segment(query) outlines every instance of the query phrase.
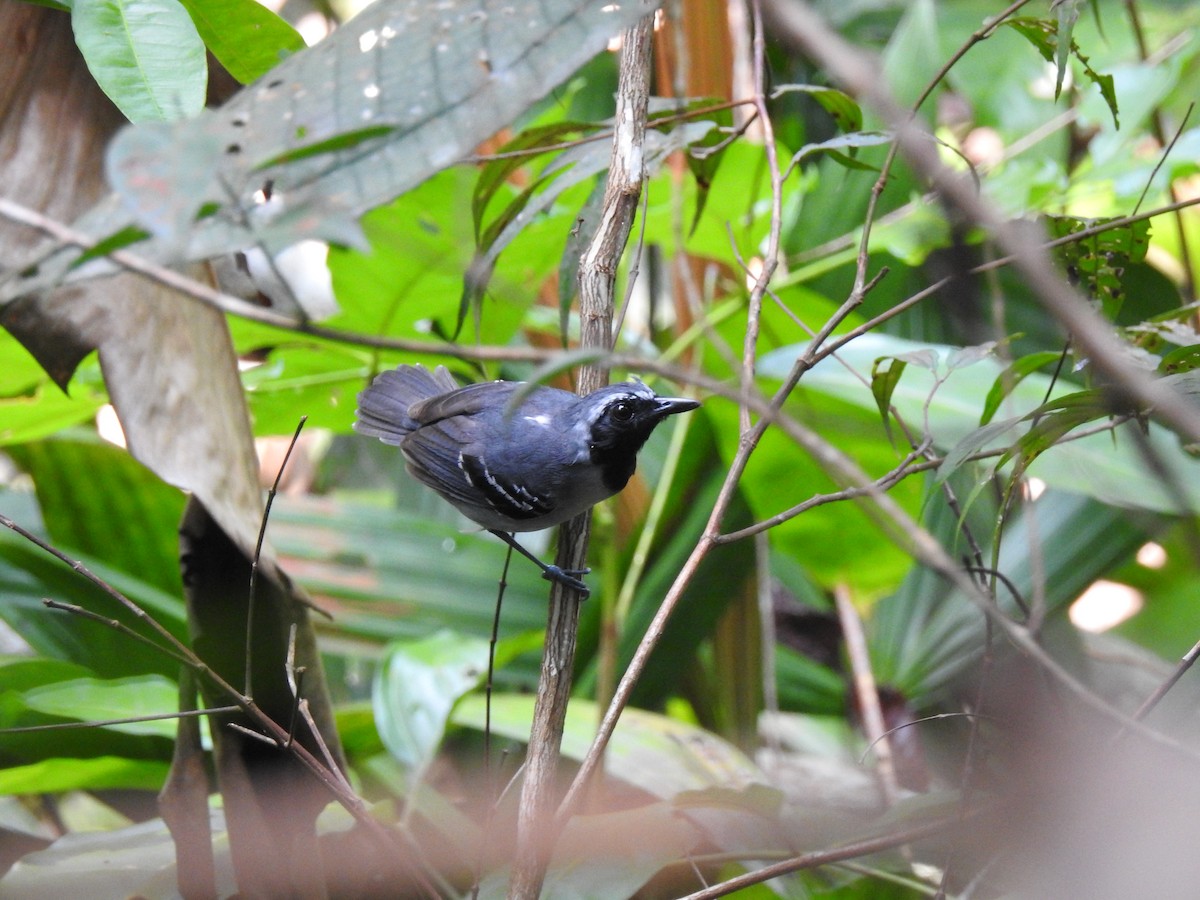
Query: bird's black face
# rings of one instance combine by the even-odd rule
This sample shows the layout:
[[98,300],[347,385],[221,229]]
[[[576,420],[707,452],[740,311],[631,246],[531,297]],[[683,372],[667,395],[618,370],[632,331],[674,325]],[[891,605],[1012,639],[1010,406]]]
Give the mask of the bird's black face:
[[647,386],[639,384],[618,384],[591,395],[588,399],[599,399],[597,395],[609,394],[592,424],[590,439],[591,461],[602,468],[605,485],[615,492],[623,488],[633,473],[636,465],[636,456],[657,425],[670,415],[694,409],[700,405],[696,400],[657,397]]

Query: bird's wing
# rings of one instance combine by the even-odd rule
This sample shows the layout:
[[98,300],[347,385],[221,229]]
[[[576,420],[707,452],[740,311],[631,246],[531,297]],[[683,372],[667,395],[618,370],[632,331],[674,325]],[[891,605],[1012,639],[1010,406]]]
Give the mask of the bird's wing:
[[456,417],[470,417],[506,409],[519,383],[494,381],[473,384],[424,398],[410,409],[409,413],[420,425],[425,426]]
[[496,516],[517,521],[539,519],[551,514],[557,506],[556,489],[535,496],[510,470],[522,471],[528,465],[523,457],[498,455],[498,440],[510,444],[513,449],[526,446],[527,440],[507,434],[509,428],[529,427],[515,417],[507,416],[505,408],[514,387],[509,383],[491,383],[472,386],[421,404],[411,411],[423,423],[405,439],[402,448],[413,474],[448,499],[473,520],[489,527],[502,527]]

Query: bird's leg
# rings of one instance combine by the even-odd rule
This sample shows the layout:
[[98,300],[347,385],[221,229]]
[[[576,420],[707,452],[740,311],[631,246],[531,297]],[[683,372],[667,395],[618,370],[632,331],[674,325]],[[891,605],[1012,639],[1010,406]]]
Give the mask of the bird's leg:
[[494,529],[488,529],[491,533],[531,561],[541,569],[546,580],[563,584],[580,592],[585,599],[590,595],[590,591],[586,584],[581,580],[581,576],[588,574],[591,570],[587,568],[579,570],[567,570],[554,565],[546,564],[517,542],[512,534]]

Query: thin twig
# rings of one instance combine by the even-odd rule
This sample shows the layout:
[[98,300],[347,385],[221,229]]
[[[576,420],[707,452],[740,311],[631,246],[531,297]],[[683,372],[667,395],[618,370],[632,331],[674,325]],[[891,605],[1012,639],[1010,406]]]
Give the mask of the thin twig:
[[[616,270],[628,239],[645,175],[643,149],[648,105],[653,14],[623,32],[612,158],[599,223],[592,241],[581,257],[579,269],[581,346],[611,352]],[[507,895],[514,900],[534,900],[540,893],[558,829],[552,827],[557,783],[555,778],[571,683],[581,599],[576,592],[556,582],[551,591],[543,658],[518,815],[517,848]],[[590,515],[585,513],[561,527],[557,564],[564,569],[581,569],[586,560]],[[589,393],[608,382],[608,361],[581,369],[577,388],[580,395]]]
[[21,726],[0,728],[0,735],[85,728],[97,728],[194,717],[220,715],[239,711],[239,706],[224,706],[199,710],[185,710],[168,713],[152,714],[134,717],[47,724],[32,726]]
[[[866,280],[866,275],[869,259],[869,245],[878,202],[890,176],[900,145],[898,141],[893,141],[889,146],[885,159],[880,168],[880,173],[870,193],[859,246],[854,287],[850,297],[861,297]],[[930,80],[911,107],[909,113],[909,121],[917,114],[924,103],[953,67],[972,47],[992,34],[999,25],[1031,0],[1017,0],[995,17],[990,18],[968,38]]]
[[766,866],[685,896],[680,900],[713,900],[794,872],[811,869],[892,849],[932,837],[962,826],[963,818],[957,815],[933,820],[898,831],[846,844],[839,847],[804,854],[785,861]]
[[[1134,208],[1133,214],[1137,214],[1151,187],[1156,176],[1166,162],[1180,137],[1184,132],[1188,120],[1195,106],[1194,101],[1189,104],[1181,122],[1170,141],[1161,153],[1147,180],[1142,192]],[[1186,242],[1181,249],[1186,260]],[[1171,185],[1172,193],[1174,189]]]
[[835,605],[850,666],[853,690],[861,716],[863,731],[870,744],[876,748],[876,770],[878,782],[885,805],[889,807],[895,803],[899,793],[894,761],[880,702],[879,693],[871,664],[862,622],[844,584],[838,584],[834,590]]
[[[1196,300],[1196,278],[1191,249],[1191,242],[1182,216],[1176,213],[1174,220],[1184,274],[1184,288],[1190,300]],[[1150,62],[1151,56],[1135,0],[1124,0],[1140,58],[1145,62]],[[1150,122],[1154,136],[1160,145],[1166,144],[1166,129],[1161,105],[1156,105]],[[1178,200],[1180,192],[1173,182],[1169,180],[1168,191],[1173,200]],[[1165,159],[1170,150],[1169,146],[1161,158]],[[1172,147],[1178,137],[1178,133],[1171,141]],[[1189,104],[1188,115],[1193,105]]]
[[186,656],[178,652],[175,648],[165,647],[147,636],[140,634],[118,619],[96,613],[79,605],[67,603],[49,598],[42,598],[42,604],[49,609],[65,612],[99,623],[115,630],[124,636],[142,643],[159,652],[164,654],[181,663],[187,663]]
[[[770,517],[735,531],[714,536],[713,543],[718,545],[735,542],[769,530],[813,508],[833,502],[863,497],[876,492],[888,490],[913,473],[936,467],[942,460],[936,460],[929,466],[916,462],[929,451],[929,443],[924,443],[907,455],[899,464],[867,486],[853,486],[831,494],[816,495],[803,502]],[[998,454],[1005,451],[996,449],[992,454]]]
[[256,600],[257,579],[262,549],[271,509],[282,478],[302,430],[307,420],[307,416],[301,416],[272,485],[268,493],[251,562],[247,608],[245,644],[245,683],[244,692],[247,697],[253,697],[252,682],[253,629]]

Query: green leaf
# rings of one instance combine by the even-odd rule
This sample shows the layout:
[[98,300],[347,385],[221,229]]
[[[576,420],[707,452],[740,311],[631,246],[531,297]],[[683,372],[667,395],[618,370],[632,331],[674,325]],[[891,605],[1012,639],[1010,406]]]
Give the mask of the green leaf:
[[[462,166],[436,174],[422,185],[364,216],[361,223],[370,248],[363,251],[332,247],[328,259],[335,295],[349,301],[342,304],[342,313],[327,323],[332,328],[429,341],[430,334],[448,336],[455,328],[463,285],[463,274],[471,264],[474,240],[469,216],[465,215],[476,175]],[[534,298],[527,286],[538,271],[542,277],[556,255],[551,236],[561,225],[561,220],[549,220],[549,232],[534,233],[540,239],[524,246],[542,256],[533,263],[514,257],[513,269],[502,259],[488,289],[499,302],[492,306],[473,337],[484,343],[504,344],[510,342],[522,327],[524,313]],[[362,366],[359,383],[343,393],[342,428],[349,426],[354,394],[365,385],[375,361],[372,356],[342,347],[331,358],[330,369],[346,371],[346,359],[356,355]],[[240,347],[295,346],[295,336],[235,325],[235,337]],[[308,378],[322,362],[315,358],[305,361],[300,370]],[[307,341],[295,350],[308,349],[314,358],[319,355]],[[328,355],[333,345],[324,343],[315,350]],[[298,405],[293,412],[309,412]]]
[[[102,558],[108,566],[133,575],[177,598],[181,594],[178,531],[185,501],[183,493],[165,483],[124,450],[93,437],[77,440],[62,437],[11,448],[10,452],[16,464],[32,478],[43,517],[52,540],[61,549]],[[86,471],[90,478],[77,477]]]
[[91,356],[77,371],[71,384],[71,394],[66,394],[57,386],[23,346],[6,330],[0,330],[0,371],[4,372],[3,382],[0,386],[0,446],[38,440],[64,428],[91,419],[106,400],[95,355]]
[[696,186],[696,203],[689,230],[689,236],[694,232],[699,223],[707,203],[713,181],[725,157],[729,145],[727,130],[731,125],[732,117],[728,111],[723,111],[716,116],[720,126],[698,141],[693,143],[685,157]]
[[406,768],[411,784],[419,780],[439,748],[453,707],[465,695],[481,683],[487,671],[488,640],[442,631],[421,640],[395,644],[388,651],[376,676],[372,692],[376,723],[381,737],[392,756]]
[[1200,344],[1194,344],[1177,348],[1163,356],[1158,367],[1158,373],[1165,375],[1177,374],[1194,370],[1200,367]]
[[[743,787],[755,782],[766,783],[765,777],[754,763],[736,746],[701,728],[631,706],[624,711],[609,745],[604,771],[661,799],[671,799],[683,792],[718,787]],[[497,694],[492,697],[492,733],[520,742],[528,742],[535,698],[531,695]],[[590,746],[602,710],[585,698],[573,697],[568,708],[562,743],[562,755],[580,761]],[[484,722],[484,697],[474,695],[464,698],[452,713],[455,724],[481,730]]]
[[178,0],[75,0],[72,10],[72,25],[78,46],[96,82],[127,118],[134,122],[165,122],[194,117],[204,108],[207,85],[207,64],[204,45],[192,21]]
[[604,178],[597,178],[587,199],[579,210],[574,225],[569,231],[558,266],[558,288],[559,332],[565,345],[570,333],[569,323],[572,303],[578,292],[579,266],[583,252],[590,244],[599,226],[606,186]]
[[1112,75],[1103,75],[1092,69],[1088,58],[1082,54],[1069,33],[1061,43],[1057,22],[1027,17],[1016,17],[1005,20],[1002,24],[1014,29],[1029,41],[1047,62],[1056,62],[1060,68],[1056,88],[1056,98],[1062,83],[1062,76],[1066,51],[1059,48],[1069,46],[1070,55],[1074,55],[1084,69],[1085,76],[1097,86],[1112,115],[1115,127],[1119,128],[1119,114],[1114,81]]
[[484,217],[487,207],[504,184],[519,170],[535,161],[538,155],[566,142],[570,141],[591,130],[592,126],[577,122],[559,122],[526,129],[498,149],[494,158],[487,161],[481,169],[472,199],[472,214],[477,242],[481,242]]
[[851,96],[839,90],[820,85],[800,84],[778,85],[772,92],[772,99],[791,93],[802,93],[812,98],[833,117],[839,129],[844,132],[856,132],[862,128],[863,117],[861,108]]
[[989,423],[1003,401],[1016,387],[1021,381],[1041,368],[1062,358],[1063,353],[1056,351],[1040,351],[1023,357],[1013,362],[1001,372],[988,392],[980,418],[979,423],[982,426]]
[[[339,631],[377,646],[391,641],[426,638],[446,629],[480,638],[490,634],[498,579],[503,571],[506,547],[488,534],[462,533],[457,523],[463,520],[440,499],[414,481],[405,479],[401,493],[407,512],[324,498],[279,497],[273,507],[270,533],[272,542],[310,592],[336,605]],[[514,561],[509,572],[504,604],[505,633],[518,634],[541,629],[545,623],[546,584],[534,566]],[[392,468],[403,469],[394,448],[380,447]],[[437,515],[454,516],[453,523],[438,520]],[[417,516],[416,508],[429,509],[426,516]]]
[[1078,7],[1081,0],[1059,0],[1051,5],[1056,14],[1057,49],[1055,61],[1057,71],[1056,76],[1055,97],[1056,101],[1060,97],[1070,53],[1073,43],[1073,32],[1074,26],[1079,16]]
[[[877,604],[870,622],[868,639],[877,681],[897,688],[919,708],[946,696],[960,678],[970,674],[985,646],[985,622],[977,607],[936,573],[916,566],[894,595]],[[1127,559],[1147,538],[1136,517],[1117,507],[1050,490],[1035,503],[1029,516],[1022,512],[1007,520],[997,566],[1027,599],[1035,587],[1043,592],[1048,613],[1060,609],[1117,562]],[[952,546],[960,527],[957,516],[944,504],[932,504],[934,520],[927,524],[946,546]],[[1006,591],[1000,593],[1000,606],[1007,614],[1019,614]],[[1030,546],[1041,546],[1045,551],[1036,557],[1028,552]]]
[[300,161],[323,155],[356,148],[371,141],[386,137],[395,130],[393,126],[380,125],[355,129],[283,152],[262,162],[257,168],[264,169],[288,163]]
[[[593,142],[578,145],[560,153],[544,171],[541,178],[527,187],[482,231],[476,257],[467,269],[457,323],[460,329],[472,304],[477,303],[486,290],[492,269],[501,253],[524,229],[534,217],[551,207],[568,190],[607,170],[611,159],[611,147],[608,143]],[[653,174],[669,155],[702,138],[713,130],[715,123],[711,121],[692,121],[664,133],[648,129],[643,148],[643,167],[648,175]]]
[[51,659],[19,657],[0,657],[0,690],[22,691],[31,688],[89,676],[90,672],[87,668],[71,662]]
[[[1124,299],[1123,279],[1125,267],[1143,261],[1149,245],[1150,220],[1146,220],[1106,230],[1083,239],[1064,244],[1055,248],[1054,255],[1065,269],[1070,280],[1078,284],[1087,295],[1100,301],[1103,313],[1110,320],[1116,319]],[[1044,216],[1051,238],[1062,238],[1117,220],[1114,218],[1086,219],[1072,216]]]
[[[23,696],[24,703],[30,709],[45,714],[84,722],[131,718],[173,713],[178,707],[178,686],[160,674],[109,680],[85,678],[55,683],[26,691]],[[106,727],[129,734],[152,735],[174,740],[177,722],[170,718],[150,721],[115,724]]]
[[71,269],[76,269],[92,260],[101,258],[115,251],[120,250],[137,243],[149,236],[147,232],[139,228],[128,226],[98,242],[84,252],[72,265]]
[[1111,409],[1100,392],[1080,392],[1081,399],[1079,403],[1052,410],[1040,410],[1026,417],[1033,423],[1027,432],[1020,437],[1015,446],[1002,454],[998,461],[998,466],[1002,466],[1012,459],[1018,459],[1018,471],[1026,471],[1039,456],[1056,445],[1069,433],[1082,425],[1111,416]]
[[[0,617],[39,654],[87,666],[100,677],[117,677],[154,672],[175,676],[178,670],[178,662],[99,623],[47,608],[42,601],[46,598],[77,604],[108,618],[117,618],[142,633],[145,628],[133,616],[122,611],[116,602],[85,581],[77,573],[7,529],[0,531]],[[84,554],[72,554],[93,572],[140,604],[177,636],[183,638],[186,632],[183,604],[178,595],[167,594],[138,579]],[[0,508],[21,524],[31,527],[37,514],[28,508],[33,498],[0,491]]]
[[[876,168],[856,160],[852,154],[859,148],[889,144],[895,139],[891,133],[877,131],[861,131],[843,135],[820,142],[807,144],[793,155],[790,167],[795,166],[808,157],[822,153],[827,153],[845,167],[872,170]],[[851,156],[836,152],[844,149],[851,150]]]
[[[883,357],[873,363],[871,373],[871,390],[876,402],[888,438],[894,442],[891,430],[891,417],[890,410],[891,398],[908,363],[895,358]],[[883,363],[887,363],[887,369],[883,368]]]
[[165,781],[169,767],[167,762],[128,759],[115,757],[99,757],[90,759],[54,758],[26,765],[0,769],[0,794],[24,794],[57,793],[73,790],[123,789],[157,791]]
[[[994,448],[1001,437],[1018,428],[1021,423],[1025,421],[1024,416],[986,423],[965,436],[945,454],[937,470],[937,483],[941,483],[955,474],[962,465],[974,454]],[[987,469],[989,476],[995,471],[997,464],[993,463]]]
[[304,40],[294,28],[276,14],[255,0],[181,0],[205,44],[215,57],[239,83],[246,84],[260,77],[289,55],[304,48]]

